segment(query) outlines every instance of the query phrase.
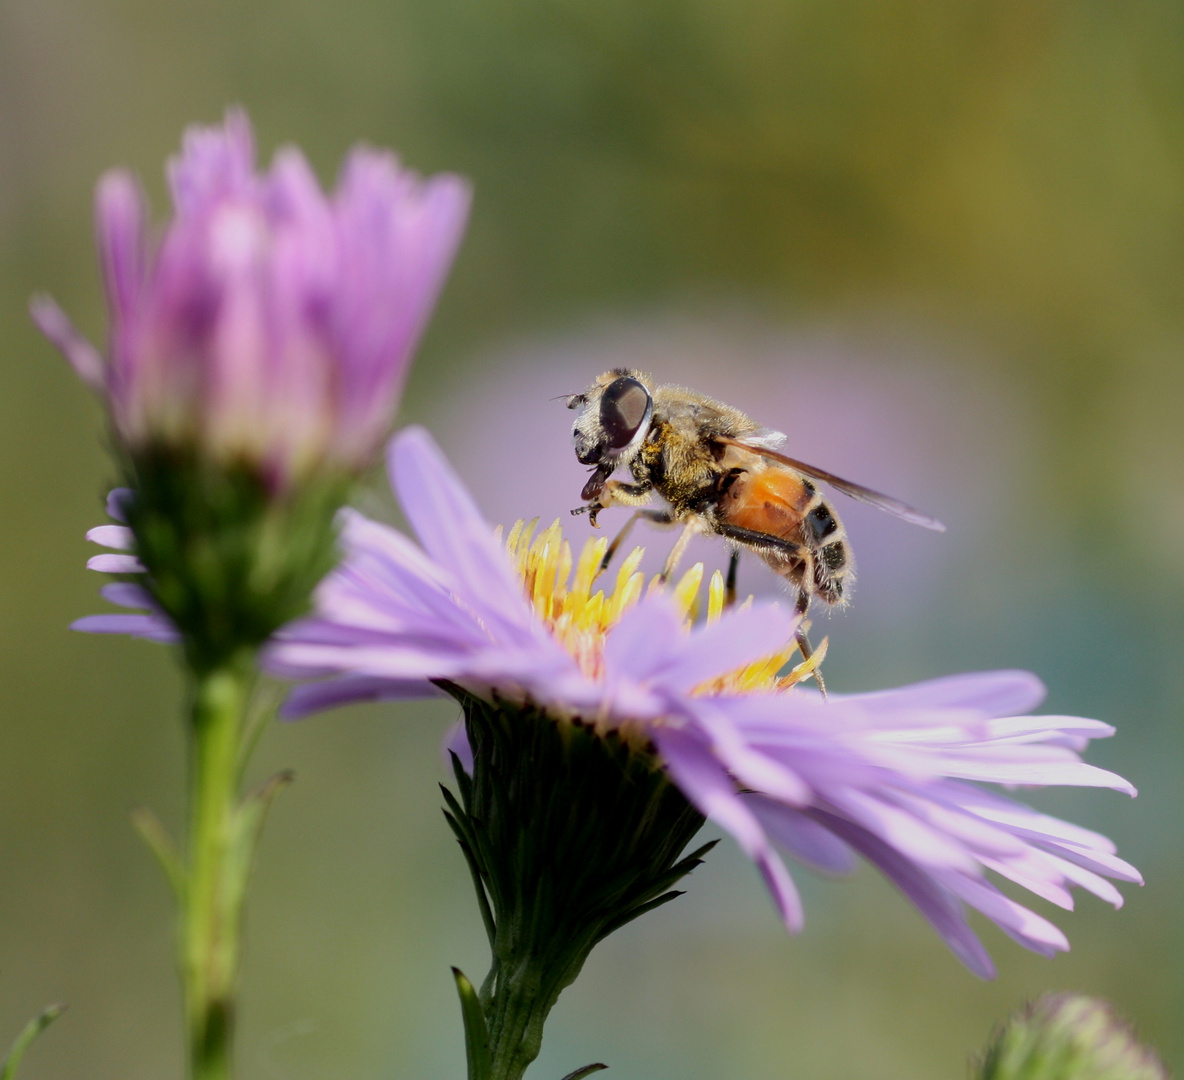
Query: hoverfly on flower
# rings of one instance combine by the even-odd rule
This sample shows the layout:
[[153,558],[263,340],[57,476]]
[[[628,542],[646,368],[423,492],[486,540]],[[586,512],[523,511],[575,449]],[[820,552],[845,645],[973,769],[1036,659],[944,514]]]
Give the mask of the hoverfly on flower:
[[[740,549],[752,551],[796,591],[796,611],[804,617],[814,596],[829,605],[845,604],[854,569],[848,537],[839,517],[815,485],[815,479],[912,524],[940,532],[946,528],[940,521],[892,498],[780,453],[785,434],[762,427],[737,409],[681,386],[656,385],[648,373],[621,368],[601,374],[586,391],[566,398],[567,408],[579,411],[573,426],[576,457],[593,470],[580,495],[586,502],[571,513],[588,513],[594,527],[601,511],[613,505],[644,507],[655,492],[667,502],[666,509],[638,509],[606,553],[610,557],[639,516],[658,524],[681,524],[682,531],[667,559],[662,578],[669,577],[693,535],[701,532],[721,536],[732,545],[727,594],[732,598]],[[805,658],[812,652],[804,625],[798,626],[797,641]],[[630,472],[631,483],[610,479],[619,468]]]

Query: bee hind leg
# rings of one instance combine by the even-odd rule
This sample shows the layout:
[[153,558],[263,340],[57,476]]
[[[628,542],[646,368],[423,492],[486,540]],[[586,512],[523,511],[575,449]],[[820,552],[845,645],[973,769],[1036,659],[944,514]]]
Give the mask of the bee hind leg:
[[[737,526],[724,522],[716,522],[714,528],[719,535],[744,545],[762,555],[776,555],[787,566],[801,566],[801,578],[793,577],[791,581],[812,581],[814,576],[814,555],[806,546],[784,538]],[[802,618],[794,637],[804,661],[812,657],[814,652],[804,628],[804,621],[810,605],[811,593],[807,588],[799,588],[794,611]],[[812,673],[822,694],[826,696],[825,684],[820,671],[816,668]]]
[[[803,589],[799,591],[795,606],[795,610],[803,619],[795,633],[795,639],[804,662],[809,660],[814,654],[814,650],[808,638],[804,625],[810,602],[810,593]],[[827,697],[826,686],[820,668],[816,667],[812,673],[823,698]]]
[[737,591],[737,577],[740,552],[739,547],[734,547],[730,554],[725,584],[724,609],[729,609],[735,605]]

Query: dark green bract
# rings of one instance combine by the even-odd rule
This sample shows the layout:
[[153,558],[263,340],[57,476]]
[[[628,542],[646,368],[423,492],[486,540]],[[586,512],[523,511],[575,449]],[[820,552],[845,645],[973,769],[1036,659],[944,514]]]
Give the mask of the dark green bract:
[[[613,733],[602,736],[578,722],[558,721],[530,706],[487,702],[448,686],[461,703],[474,762],[471,776],[453,759],[460,799],[444,788],[448,818],[471,869],[492,953],[492,966],[477,995],[458,977],[466,1026],[470,1080],[517,1080],[539,1053],[545,1019],[564,988],[573,983],[595,945],[631,920],[681,895],[673,886],[699,863],[714,841],[683,857],[683,852],[705,820],[672,783],[651,751],[634,748]],[[585,1076],[601,1066],[584,1066],[572,1075]]]
[[348,491],[348,478],[337,473],[310,480],[278,493],[256,465],[222,466],[203,461],[195,453],[163,448],[138,452],[125,465],[126,484],[135,491],[125,510],[135,538],[135,552],[148,572],[143,583],[182,636],[188,664],[197,673],[214,670],[242,651],[258,648],[283,624],[308,612],[312,591],[337,560],[336,514]]

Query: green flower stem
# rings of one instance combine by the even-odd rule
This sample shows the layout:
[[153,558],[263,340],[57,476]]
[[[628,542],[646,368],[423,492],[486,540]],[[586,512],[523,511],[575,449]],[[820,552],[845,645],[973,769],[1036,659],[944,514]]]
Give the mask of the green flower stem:
[[488,1022],[491,1061],[490,1080],[520,1080],[529,1064],[534,1061],[540,1052],[546,1018],[556,1002],[562,989],[575,980],[580,964],[575,964],[576,971],[566,973],[566,977],[550,978],[543,964],[529,961],[519,964],[508,976],[504,968],[498,970],[497,989],[490,994],[482,994],[482,1006]]
[[228,1080],[230,1075],[240,931],[246,869],[241,852],[238,797],[244,719],[254,676],[254,655],[235,659],[198,677],[192,709],[189,864],[182,914],[181,966],[184,990],[191,1080]]
[[123,504],[135,540],[134,551],[146,572],[140,580],[179,635],[183,659],[192,679],[188,835],[184,855],[147,810],[136,811],[133,822],[167,873],[180,907],[177,949],[183,988],[190,1080],[229,1080],[243,905],[252,856],[271,798],[292,777],[283,772],[240,798],[244,765],[277,700],[256,692],[258,651],[280,627],[310,611],[312,591],[338,561],[336,512],[343,503],[351,478],[348,471],[330,466],[287,491],[276,491],[275,477],[256,460],[220,461],[199,443],[180,445],[164,439],[130,449],[124,459],[125,484],[135,495]]

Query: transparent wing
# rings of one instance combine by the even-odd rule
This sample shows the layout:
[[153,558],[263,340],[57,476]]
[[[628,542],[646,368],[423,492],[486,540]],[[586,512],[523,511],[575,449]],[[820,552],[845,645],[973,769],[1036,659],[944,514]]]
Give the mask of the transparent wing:
[[779,450],[787,440],[787,436],[782,432],[767,428],[763,428],[746,436],[745,445],[762,451],[773,450]]
[[831,473],[782,454],[759,442],[748,442],[723,436],[717,441],[750,451],[787,466],[811,478],[825,482],[841,492],[857,500],[874,506],[905,521],[933,531],[944,532],[947,528],[942,522],[911,507],[899,500],[846,480]]

